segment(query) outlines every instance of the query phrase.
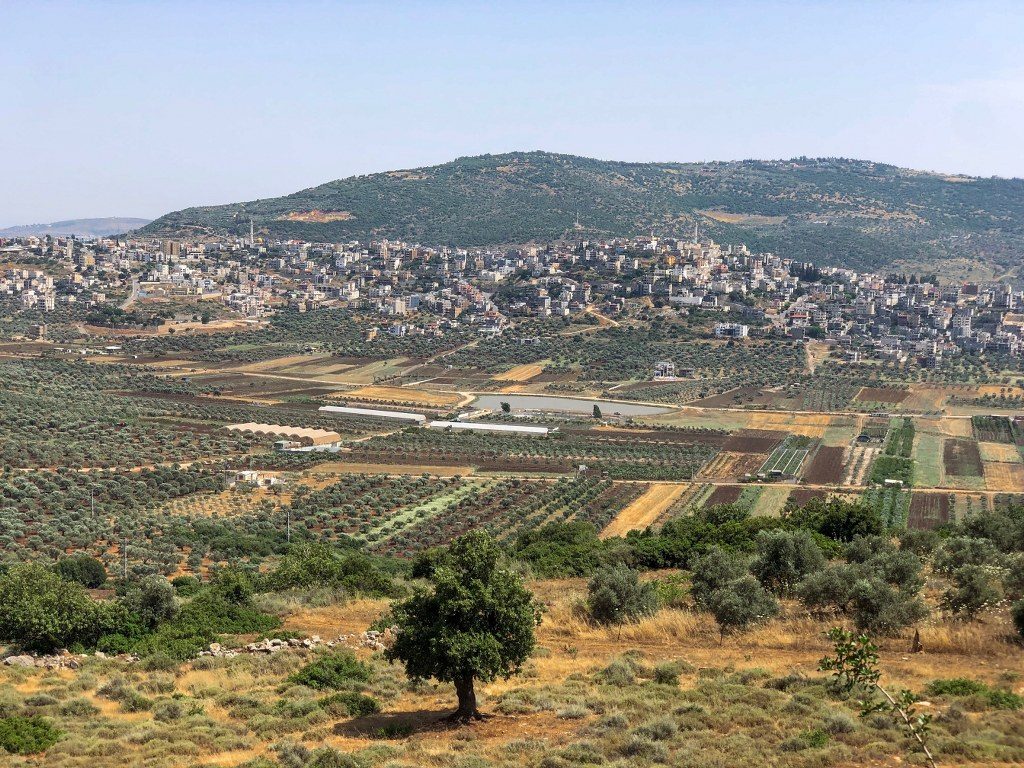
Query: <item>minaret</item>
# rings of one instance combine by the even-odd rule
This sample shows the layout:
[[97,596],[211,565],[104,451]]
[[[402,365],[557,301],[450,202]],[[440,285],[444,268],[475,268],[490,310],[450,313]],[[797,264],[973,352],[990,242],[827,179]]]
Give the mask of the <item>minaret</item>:
[[252,217],[250,217],[250,234],[249,243],[250,247],[255,247],[254,232],[254,225]]
[[699,243],[699,236],[698,227],[699,225],[697,219],[695,217],[694,229],[693,240],[694,244]]

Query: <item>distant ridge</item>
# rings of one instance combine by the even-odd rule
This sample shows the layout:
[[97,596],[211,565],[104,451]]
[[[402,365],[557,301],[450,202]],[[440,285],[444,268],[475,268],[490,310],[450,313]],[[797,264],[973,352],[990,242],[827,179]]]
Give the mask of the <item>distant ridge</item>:
[[21,225],[0,229],[0,237],[60,236],[103,237],[123,233],[140,228],[149,223],[150,219],[126,217],[109,217],[107,218],[79,219],[42,224]]
[[684,235],[699,221],[701,231],[721,242],[743,242],[758,250],[771,250],[793,258],[847,266],[882,268],[901,258],[936,268],[945,260],[969,258],[1016,268],[1024,261],[1024,180],[944,175],[864,161],[837,158],[687,163],[625,163],[541,152],[516,152],[463,158],[436,166],[350,177],[277,198],[181,210],[163,216],[142,229],[142,233],[162,236],[204,234],[248,236],[250,216],[259,232],[275,237],[327,241],[388,238],[438,245],[483,245],[523,243],[569,236]]

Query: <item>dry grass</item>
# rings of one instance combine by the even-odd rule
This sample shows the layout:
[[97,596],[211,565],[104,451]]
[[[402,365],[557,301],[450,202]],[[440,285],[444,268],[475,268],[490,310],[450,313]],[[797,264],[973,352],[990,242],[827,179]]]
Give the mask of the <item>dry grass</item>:
[[688,488],[690,484],[680,483],[665,484],[659,483],[652,486],[616,516],[600,534],[601,538],[623,536],[631,530],[642,530],[653,524]]
[[530,363],[517,366],[509,370],[491,377],[494,381],[511,382],[523,382],[528,381],[540,374],[543,370],[543,365],[539,363]]
[[979,441],[978,445],[983,461],[990,462],[1021,463],[1021,456],[1017,447],[1014,445],[1003,443],[985,442]]
[[1024,464],[1016,463],[986,463],[984,479],[987,490],[1001,492],[1024,492]]
[[779,412],[767,412],[750,414],[748,428],[755,429],[774,430],[803,435],[809,437],[823,437],[827,428],[832,423],[832,417],[826,414],[799,414]]
[[459,395],[445,392],[425,391],[399,387],[377,386],[366,386],[344,393],[344,397],[349,399],[384,402],[408,402],[431,407],[445,407],[457,405],[463,399]]

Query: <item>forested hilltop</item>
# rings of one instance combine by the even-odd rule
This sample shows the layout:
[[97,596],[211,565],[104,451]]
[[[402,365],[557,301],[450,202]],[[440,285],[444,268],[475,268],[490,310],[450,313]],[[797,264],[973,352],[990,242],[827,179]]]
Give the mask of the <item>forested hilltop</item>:
[[145,234],[183,236],[205,234],[248,235],[250,216],[261,234],[321,242],[386,237],[430,244],[484,245],[549,240],[566,235],[625,236],[646,232],[675,235],[691,232],[696,219],[703,232],[722,242],[744,242],[753,249],[776,251],[797,259],[862,268],[888,266],[894,261],[933,262],[964,257],[1019,268],[1024,252],[1024,180],[938,175],[864,161],[835,158],[695,163],[622,163],[540,152],[465,157],[442,165],[341,179],[279,198],[181,210],[164,216],[140,230]]

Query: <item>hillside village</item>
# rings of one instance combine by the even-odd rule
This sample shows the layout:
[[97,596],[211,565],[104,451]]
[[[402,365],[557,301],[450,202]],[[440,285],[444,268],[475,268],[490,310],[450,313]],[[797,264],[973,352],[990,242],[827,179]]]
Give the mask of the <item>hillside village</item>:
[[[269,242],[262,238],[185,240],[35,238],[0,241],[0,263],[16,264],[0,271],[0,299],[16,311],[30,311],[41,318],[28,335],[46,336],[46,317],[60,309],[91,324],[117,328],[161,323],[161,318],[126,312],[137,299],[173,299],[219,306],[235,316],[256,322],[284,306],[304,311],[327,307],[345,307],[379,313],[381,322],[367,334],[440,335],[453,328],[474,331],[485,337],[504,333],[522,318],[568,317],[590,312],[614,321],[645,308],[660,308],[684,314],[696,309],[724,313],[714,335],[725,338],[766,336],[821,340],[844,351],[849,360],[881,358],[938,367],[943,360],[963,353],[1020,356],[1024,350],[1024,294],[1005,282],[949,284],[935,276],[882,275],[798,262],[779,254],[751,252],[745,245],[721,245],[696,233],[688,240],[642,236],[629,239],[585,240],[506,248],[438,248],[392,241],[339,243]],[[211,315],[204,308],[196,319],[208,324]]]

